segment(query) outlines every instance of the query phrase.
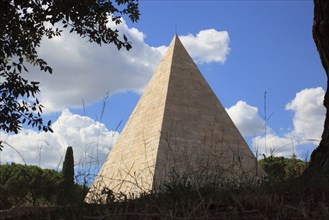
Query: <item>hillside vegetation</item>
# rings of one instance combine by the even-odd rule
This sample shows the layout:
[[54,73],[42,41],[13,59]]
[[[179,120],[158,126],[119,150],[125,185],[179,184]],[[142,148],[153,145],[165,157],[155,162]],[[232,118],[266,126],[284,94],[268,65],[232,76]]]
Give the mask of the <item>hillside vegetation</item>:
[[181,181],[165,184],[159,193],[147,193],[137,198],[129,199],[121,194],[115,194],[109,189],[103,189],[104,196],[107,196],[107,204],[86,204],[82,202],[86,192],[86,187],[75,184],[74,197],[68,205],[63,205],[63,177],[62,173],[33,166],[14,164],[0,165],[0,181],[1,209],[7,209],[0,212],[0,219],[13,219],[28,215],[30,219],[42,219],[46,216],[55,216],[54,219],[61,217],[65,219],[88,219],[97,217],[103,219],[296,219],[329,218],[328,197],[328,177],[321,177],[305,179],[301,177],[303,170],[307,167],[307,163],[297,159],[271,156],[260,160],[259,164],[268,174],[264,180],[257,182],[253,181],[221,180],[216,184],[212,184],[202,187],[193,186],[187,181]]

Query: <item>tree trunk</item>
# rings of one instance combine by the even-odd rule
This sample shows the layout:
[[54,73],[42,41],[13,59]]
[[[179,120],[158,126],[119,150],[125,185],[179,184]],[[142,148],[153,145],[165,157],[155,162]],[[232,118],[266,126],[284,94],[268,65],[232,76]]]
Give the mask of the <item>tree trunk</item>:
[[324,124],[324,128],[321,141],[318,147],[312,152],[311,158],[310,165],[307,172],[315,174],[322,171],[329,172],[329,94],[328,90],[329,82],[329,0],[314,0],[314,14],[313,27],[312,29],[314,41],[316,45],[323,66],[327,76],[327,90],[325,94],[324,101],[324,105],[326,109],[326,116]]

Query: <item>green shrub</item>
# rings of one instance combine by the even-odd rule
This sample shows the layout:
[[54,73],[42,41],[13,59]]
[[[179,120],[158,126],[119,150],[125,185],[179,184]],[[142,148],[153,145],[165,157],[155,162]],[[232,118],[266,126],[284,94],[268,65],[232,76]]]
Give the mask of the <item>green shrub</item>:
[[293,158],[278,157],[270,156],[271,157],[266,157],[263,159],[259,161],[259,164],[267,174],[266,180],[273,182],[282,181],[286,180],[290,178],[294,178],[300,176],[307,166],[307,162],[305,162],[299,159]]
[[0,209],[7,208],[18,205],[23,204],[37,205],[44,204],[52,204],[57,203],[58,195],[59,185],[62,178],[60,173],[53,170],[46,169],[42,169],[36,166],[28,165],[24,165],[12,163],[13,164],[8,164],[0,165]]

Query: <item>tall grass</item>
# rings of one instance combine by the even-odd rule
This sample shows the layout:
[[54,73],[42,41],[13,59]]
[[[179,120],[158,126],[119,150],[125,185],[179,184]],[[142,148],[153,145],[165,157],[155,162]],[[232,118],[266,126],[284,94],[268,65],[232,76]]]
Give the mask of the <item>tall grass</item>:
[[[227,179],[220,184],[216,185],[211,184],[200,187],[195,186],[188,181],[171,182],[163,185],[160,192],[149,192],[141,195],[137,198],[130,198],[108,191],[111,195],[110,199],[105,204],[91,205],[86,205],[84,214],[86,219],[97,216],[106,219],[327,219],[329,216],[328,201],[329,197],[328,188],[324,185],[328,184],[328,180],[309,181],[302,178],[288,179],[290,180],[279,181],[274,183],[266,181],[258,183],[253,181],[236,181],[233,179]],[[91,209],[93,214],[87,215]],[[318,185],[318,181],[322,183]]]

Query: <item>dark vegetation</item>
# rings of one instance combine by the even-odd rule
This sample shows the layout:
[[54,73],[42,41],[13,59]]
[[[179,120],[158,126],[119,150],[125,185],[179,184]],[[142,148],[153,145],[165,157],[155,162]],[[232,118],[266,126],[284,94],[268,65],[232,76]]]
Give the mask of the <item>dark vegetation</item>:
[[62,174],[63,180],[62,178],[61,188],[63,191],[61,201],[62,204],[70,204],[74,203],[74,193],[75,189],[74,180],[74,162],[73,153],[73,149],[71,146],[67,148],[64,161],[63,164]]
[[299,159],[293,158],[278,157],[270,156],[260,160],[259,164],[263,169],[266,172],[267,176],[265,177],[265,181],[272,183],[280,182],[291,179],[297,178],[302,175],[302,174],[307,167],[308,163]]
[[62,178],[61,174],[53,170],[46,169],[42,169],[36,166],[17,164],[14,163],[10,164],[0,165],[0,194],[1,198],[0,203],[0,209],[4,209],[13,207],[18,206],[23,204],[30,205],[49,205],[56,204],[59,198],[57,194]]
[[[32,166],[13,164],[0,165],[1,209],[7,209],[0,212],[0,219],[13,219],[28,215],[28,219],[43,219],[50,215],[50,219],[62,218],[67,219],[90,219],[94,218],[103,219],[310,219],[314,218],[319,219],[329,218],[328,197],[328,177],[307,180],[300,177],[308,163],[297,159],[271,156],[260,160],[260,165],[268,174],[266,178],[260,182],[249,181],[241,182],[233,179],[214,185],[203,187],[196,187],[186,182],[174,182],[164,185],[160,193],[146,193],[138,198],[129,199],[121,194],[115,194],[108,190],[104,190],[104,196],[107,196],[107,204],[86,204],[82,202],[86,192],[85,187],[75,184],[68,199],[63,200],[63,192],[65,192],[65,184],[69,181],[64,180],[66,174],[71,179],[71,173],[65,174],[64,167],[71,162],[65,164],[61,173],[55,171]],[[65,160],[73,161],[73,151],[68,148]]]
[[88,189],[87,186],[75,184],[74,179],[73,148],[68,146],[63,165],[62,173],[49,169],[42,169],[38,166],[17,164],[13,163],[0,165],[0,210],[11,208],[23,205],[24,206],[50,206],[73,204],[83,203],[82,202]]

